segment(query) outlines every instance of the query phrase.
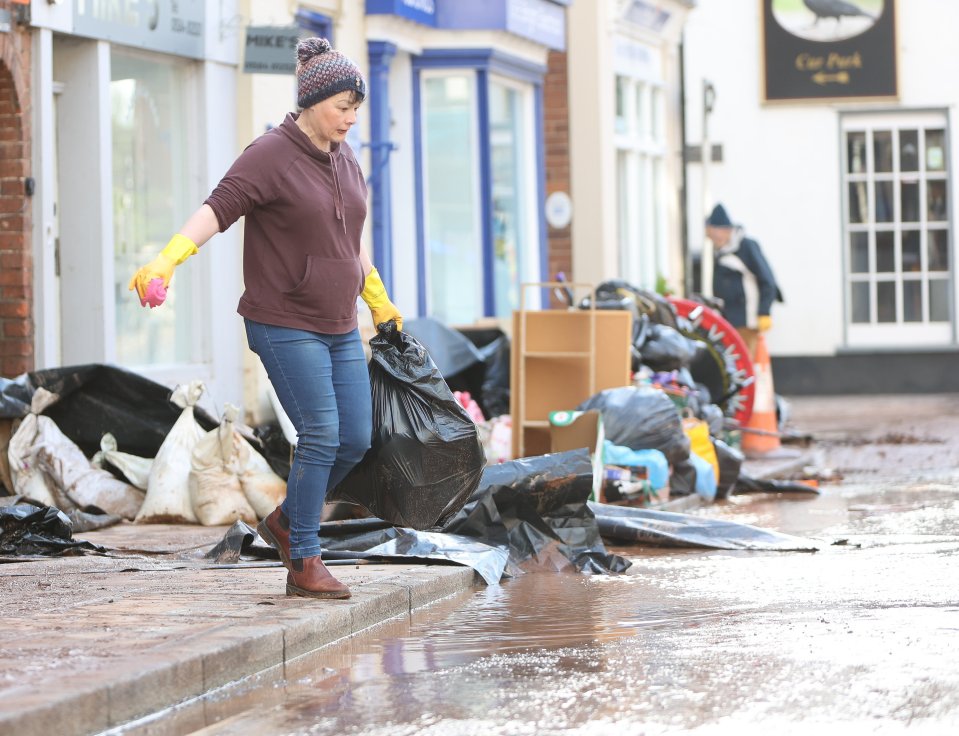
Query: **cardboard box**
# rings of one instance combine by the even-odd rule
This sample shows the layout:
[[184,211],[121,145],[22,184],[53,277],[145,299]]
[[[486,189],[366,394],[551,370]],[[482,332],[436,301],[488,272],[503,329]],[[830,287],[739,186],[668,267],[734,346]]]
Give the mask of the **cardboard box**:
[[583,448],[588,449],[591,454],[593,469],[593,492],[590,500],[600,500],[604,479],[603,444],[605,438],[601,413],[595,410],[585,412],[575,411],[554,411],[549,413],[550,453],[563,452]]

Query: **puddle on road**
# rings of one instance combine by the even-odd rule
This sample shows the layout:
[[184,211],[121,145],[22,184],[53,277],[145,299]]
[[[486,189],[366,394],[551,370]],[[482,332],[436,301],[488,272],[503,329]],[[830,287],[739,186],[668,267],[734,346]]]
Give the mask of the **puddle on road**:
[[741,521],[751,515],[784,532],[857,538],[859,547],[825,547],[817,554],[618,549],[635,557],[630,575],[593,577],[570,574],[530,574],[458,599],[446,600],[289,664],[283,681],[248,683],[225,697],[204,699],[201,710],[162,713],[152,724],[117,733],[232,735],[457,736],[655,734],[677,731],[716,733],[719,726],[741,735],[768,731],[773,723],[782,733],[807,733],[818,724],[844,724],[847,731],[942,733],[943,724],[959,724],[959,608],[951,559],[959,549],[959,535],[946,517],[956,512],[957,494],[932,490],[910,497],[872,495],[867,510],[855,493],[830,493],[801,503],[776,497],[754,498],[707,512]]

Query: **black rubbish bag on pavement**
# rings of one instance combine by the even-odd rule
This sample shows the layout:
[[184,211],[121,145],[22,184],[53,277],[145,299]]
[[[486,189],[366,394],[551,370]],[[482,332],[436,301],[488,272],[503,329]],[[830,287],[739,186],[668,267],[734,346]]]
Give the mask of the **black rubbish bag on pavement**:
[[83,554],[87,552],[103,552],[102,548],[85,541],[73,539],[73,526],[66,514],[55,508],[18,496],[7,500],[11,502],[0,505],[0,556],[54,556]]
[[371,448],[361,462],[328,494],[328,500],[342,500],[363,506],[374,515],[396,525],[422,530],[441,525],[464,505],[478,485],[485,465],[485,456],[479,440],[476,426],[456,400],[426,350],[411,335],[391,330],[380,332],[370,340],[372,355],[369,367],[373,402],[373,432]]
[[630,566],[629,561],[607,551],[602,541],[596,521],[587,504],[593,484],[592,466],[588,450],[584,449],[526,458],[489,466],[484,472],[479,488],[466,506],[443,528],[444,532],[477,538],[492,544],[508,545],[510,563],[521,570],[574,568],[582,572],[601,573],[622,572]]
[[688,367],[701,348],[701,343],[687,337],[674,328],[667,325],[655,324],[650,324],[645,336],[645,340],[639,347],[641,355],[641,362],[655,371],[666,372]]
[[599,410],[602,415],[605,437],[614,444],[636,450],[655,449],[662,451],[671,465],[689,458],[690,443],[683,431],[680,415],[674,403],[663,391],[649,387],[634,387],[628,386],[605,390],[595,395],[579,406],[579,410]]

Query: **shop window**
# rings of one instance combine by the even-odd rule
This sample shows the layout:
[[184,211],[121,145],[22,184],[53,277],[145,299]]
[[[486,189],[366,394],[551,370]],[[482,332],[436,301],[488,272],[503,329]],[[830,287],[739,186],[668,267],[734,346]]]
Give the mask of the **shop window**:
[[903,114],[847,116],[843,118],[843,161],[845,232],[845,269],[848,341],[852,346],[948,344],[953,339],[951,283],[952,214],[949,210],[950,185],[945,116],[937,113]]
[[202,361],[199,345],[201,317],[194,291],[194,268],[179,268],[162,309],[144,309],[127,287],[132,273],[155,257],[189,214],[189,171],[188,108],[188,63],[157,55],[138,54],[114,48],[111,53],[111,79],[110,88],[113,180],[113,218],[115,247],[116,359],[120,364],[138,367],[152,365]]
[[[520,305],[521,283],[540,281],[541,241],[537,202],[536,133],[533,125],[535,92],[532,83],[477,68],[447,68],[430,58],[417,60],[420,122],[419,166],[422,191],[422,230],[421,253],[425,291],[422,306],[425,313],[449,324],[469,324],[484,316],[508,317]],[[527,292],[531,307],[539,307],[539,297]]]
[[519,306],[521,283],[536,280],[537,262],[528,258],[538,252],[534,246],[535,226],[531,219],[536,210],[530,190],[532,163],[524,153],[529,149],[523,144],[528,138],[527,123],[528,117],[524,108],[525,97],[522,90],[503,81],[492,80],[490,84],[490,151],[491,163],[494,309],[497,316],[506,317]]
[[423,81],[422,118],[425,236],[430,316],[447,323],[470,323],[483,314],[481,229],[478,193],[479,181],[475,119],[476,89],[473,75],[464,72],[426,76]]

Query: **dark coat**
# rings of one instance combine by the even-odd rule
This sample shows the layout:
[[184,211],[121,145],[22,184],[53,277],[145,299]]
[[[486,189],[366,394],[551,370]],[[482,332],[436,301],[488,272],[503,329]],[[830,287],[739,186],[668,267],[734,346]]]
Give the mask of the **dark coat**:
[[713,276],[713,295],[724,300],[723,315],[735,327],[756,327],[758,315],[769,315],[773,301],[784,301],[772,271],[765,258],[759,245],[755,240],[743,236],[736,245],[735,238],[730,245],[716,251]]

